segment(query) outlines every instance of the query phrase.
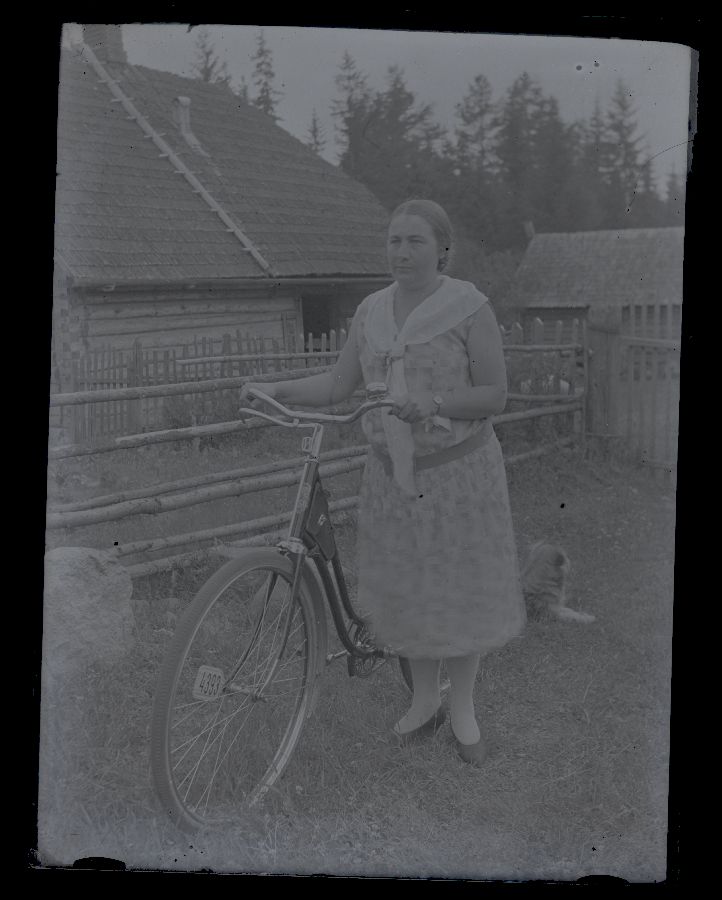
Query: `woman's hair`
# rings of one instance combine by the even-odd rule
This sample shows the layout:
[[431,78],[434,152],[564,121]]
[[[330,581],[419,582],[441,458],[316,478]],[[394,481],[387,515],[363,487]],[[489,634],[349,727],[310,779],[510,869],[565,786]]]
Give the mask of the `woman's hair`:
[[398,205],[391,215],[391,220],[401,215],[415,215],[425,220],[431,228],[441,251],[437,270],[441,271],[448,265],[453,243],[453,231],[448,215],[440,205],[433,201],[425,199],[410,199]]

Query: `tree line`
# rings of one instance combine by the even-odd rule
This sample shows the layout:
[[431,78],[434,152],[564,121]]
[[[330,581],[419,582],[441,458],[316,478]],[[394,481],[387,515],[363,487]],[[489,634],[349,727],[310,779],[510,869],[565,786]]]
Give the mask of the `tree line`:
[[[526,72],[521,73],[503,95],[495,99],[488,78],[478,73],[456,105],[452,129],[445,129],[435,122],[432,104],[421,102],[407,86],[402,68],[389,66],[382,89],[374,91],[351,55],[346,51],[335,76],[336,97],[330,109],[341,168],[366,186],[388,210],[411,196],[431,196],[447,208],[457,227],[469,271],[488,267],[490,254],[498,261],[511,253],[510,264],[527,243],[531,231],[555,232],[683,225],[684,182],[673,172],[663,187],[656,183],[652,159],[645,150],[628,89],[620,80],[606,109],[598,103],[589,120],[563,121],[557,100]],[[244,82],[235,92],[277,120],[276,108],[282,94],[275,88],[272,55],[262,33],[257,34],[252,93]],[[199,41],[197,75],[207,80],[231,81],[206,38],[202,54]],[[324,152],[328,139],[313,109],[306,142],[316,153]]]

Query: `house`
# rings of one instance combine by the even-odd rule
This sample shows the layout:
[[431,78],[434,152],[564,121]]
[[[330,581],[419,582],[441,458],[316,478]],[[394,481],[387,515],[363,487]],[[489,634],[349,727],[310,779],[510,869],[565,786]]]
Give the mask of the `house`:
[[368,190],[279,127],[272,118],[241,100],[226,87],[127,64],[120,26],[77,25],[70,46],[61,53],[58,119],[54,307],[54,356],[60,384],[67,383],[71,356],[99,347],[128,348],[138,339],[146,349],[178,348],[196,337],[218,338],[237,331],[275,338],[289,349],[298,333],[343,327],[363,297],[389,282],[384,252],[387,212]]
[[[568,340],[572,319],[585,319],[590,308],[612,307],[619,310],[623,330],[644,330],[650,335],[656,315],[662,333],[679,333],[681,320],[683,273],[684,228],[678,227],[559,233],[538,233],[532,237],[509,289],[508,306],[514,310],[525,328],[536,316],[545,323],[545,337],[551,338],[556,321],[564,322],[564,336]],[[646,316],[646,323],[641,322],[642,308]]]

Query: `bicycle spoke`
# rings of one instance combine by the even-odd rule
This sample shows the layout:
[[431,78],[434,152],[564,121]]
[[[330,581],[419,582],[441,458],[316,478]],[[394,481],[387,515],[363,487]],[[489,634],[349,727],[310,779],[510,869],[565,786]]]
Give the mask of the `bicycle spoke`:
[[[274,621],[275,625],[273,638],[270,645],[273,647],[275,643],[275,638],[278,632],[279,625],[284,612],[284,604],[282,604]],[[256,660],[256,665],[258,666],[261,643],[260,639],[257,643]],[[258,680],[262,683],[265,677],[266,668],[264,668],[264,675]],[[253,687],[257,687],[259,682],[256,682]],[[268,629],[266,631],[267,634]]]
[[[171,754],[177,754],[182,749],[188,745],[191,747],[210,730],[211,732],[216,725],[225,723],[234,717],[243,707],[235,710],[219,722],[213,721],[204,727],[202,731],[171,749]],[[176,769],[183,761],[188,751],[178,760],[174,766]],[[250,697],[249,704],[250,706]]]
[[[278,656],[278,651],[271,650],[266,658],[264,662],[264,668],[263,675],[255,682],[254,687],[257,688],[259,684],[266,683],[266,674],[270,666],[270,661],[273,656]],[[301,621],[287,639],[286,644],[288,644],[288,640],[298,632],[303,626],[303,621]],[[287,665],[295,659],[291,656],[281,666],[281,668]],[[305,646],[305,639],[304,642],[301,646]]]
[[[214,782],[221,765],[228,755],[250,715],[253,707],[249,707],[245,717],[237,730],[233,739],[229,744],[222,758],[219,760],[222,743],[219,744],[215,766],[212,770],[208,783],[198,800],[195,807],[197,809],[205,795],[206,799],[205,809],[207,809],[207,805]],[[228,728],[228,723],[223,728],[223,734],[224,736]]]
[[[190,776],[190,780],[183,800],[186,801],[195,776],[202,761],[208,747],[208,742],[213,729],[215,726],[218,716],[220,712],[221,706],[219,705],[216,711],[214,720],[206,738],[206,741],[203,749],[194,768],[188,773],[179,786],[182,787],[183,782]],[[214,738],[212,743],[216,741],[218,737],[218,735]],[[222,735],[222,731],[218,733]]]
[[[230,752],[233,746],[250,715],[250,708],[248,713],[236,732],[234,737],[227,747],[222,759],[219,761],[217,760],[215,769],[212,771],[208,785],[199,799],[196,808],[203,798],[203,794],[208,794],[209,798],[212,786],[221,765],[223,763]],[[206,808],[207,806],[207,797],[206,802]]]
[[[243,665],[252,648],[259,638],[259,631],[261,630],[269,604],[269,600],[278,581],[278,577],[277,573],[274,573],[265,580],[271,585],[266,589],[266,593],[263,605],[263,612],[254,629],[254,633],[250,640],[246,649],[229,677],[234,678],[237,673]],[[262,589],[260,587],[254,594],[254,600]],[[249,615],[248,619],[250,623],[251,618]],[[251,601],[249,608],[253,605]]]

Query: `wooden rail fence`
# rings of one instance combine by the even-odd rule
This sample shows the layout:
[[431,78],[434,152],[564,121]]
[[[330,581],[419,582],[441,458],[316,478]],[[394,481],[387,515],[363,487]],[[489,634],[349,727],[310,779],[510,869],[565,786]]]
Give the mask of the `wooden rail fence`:
[[[506,457],[509,465],[583,441],[586,400],[586,339],[583,327],[575,323],[571,343],[562,343],[560,322],[553,343],[543,342],[543,324],[537,320],[525,334],[519,324],[502,333],[509,373],[510,399],[523,406],[495,417],[495,425],[504,426],[516,422],[534,423],[566,416],[566,433],[552,441],[538,442],[532,449]],[[177,397],[217,396],[224,391],[237,399],[238,389],[245,381],[274,381],[283,370],[283,378],[295,378],[330,369],[317,363],[332,362],[346,337],[344,332],[340,341],[332,334],[328,340],[308,335],[308,350],[293,352],[272,348],[271,353],[211,353],[202,342],[198,356],[183,355],[175,360],[173,371],[180,380],[157,383],[150,377],[144,383],[120,386],[114,381],[90,389],[51,396],[51,409],[65,411],[112,404],[135,404]],[[57,505],[48,509],[47,529],[59,533],[133,517],[154,515],[295,484],[301,457],[223,472],[207,474]],[[113,548],[135,576],[170,570],[198,553],[199,546],[212,555],[236,552],[236,548],[269,541],[289,519],[290,513],[284,513],[157,538],[132,540]],[[167,442],[229,434],[253,428],[274,427],[263,420],[232,420],[108,436],[97,429],[80,442],[49,447],[50,465],[56,461]],[[322,474],[327,480],[363,468],[368,447],[354,446],[322,454]],[[354,509],[357,497],[345,497],[331,503],[331,510],[343,516]],[[191,546],[196,549],[177,554],[168,551]],[[125,418],[126,426],[135,425],[138,417]],[[302,367],[282,368],[288,362],[301,363]]]

